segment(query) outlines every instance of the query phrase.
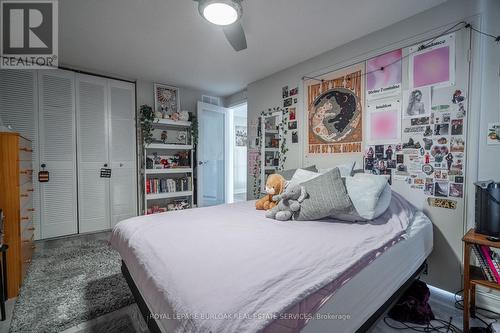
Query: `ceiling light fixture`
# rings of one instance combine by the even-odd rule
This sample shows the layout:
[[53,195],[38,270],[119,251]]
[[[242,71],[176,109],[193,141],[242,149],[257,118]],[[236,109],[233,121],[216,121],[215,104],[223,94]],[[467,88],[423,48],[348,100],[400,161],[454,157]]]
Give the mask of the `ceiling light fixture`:
[[208,21],[216,25],[223,26],[231,25],[236,22],[240,19],[242,15],[242,11],[241,0],[200,0],[198,7],[200,14]]

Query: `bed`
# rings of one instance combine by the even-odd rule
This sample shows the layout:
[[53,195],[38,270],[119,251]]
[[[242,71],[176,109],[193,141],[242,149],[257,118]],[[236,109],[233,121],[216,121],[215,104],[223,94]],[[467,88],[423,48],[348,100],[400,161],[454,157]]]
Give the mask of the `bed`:
[[365,332],[381,312],[418,274],[432,249],[432,223],[423,213],[419,212],[397,193],[393,193],[391,204],[387,212],[375,220],[367,223],[348,223],[334,220],[282,222],[266,219],[263,212],[254,210],[253,201],[138,217],[118,223],[113,232],[110,243],[122,256],[122,270],[147,321],[150,330],[154,332],[309,332]]

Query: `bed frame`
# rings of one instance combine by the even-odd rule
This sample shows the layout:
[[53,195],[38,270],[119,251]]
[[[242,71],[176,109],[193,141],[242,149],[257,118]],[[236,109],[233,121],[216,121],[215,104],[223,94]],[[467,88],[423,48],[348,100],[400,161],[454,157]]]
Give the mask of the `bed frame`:
[[[427,262],[425,261],[400,288],[361,326],[355,333],[360,333],[367,332],[379,319],[401,296],[410,286],[414,280],[418,278],[422,272],[425,274],[427,270]],[[121,269],[146,323],[151,333],[162,333],[162,332],[155,319],[151,315],[151,313],[146,303],[134,282],[125,263],[122,261]]]

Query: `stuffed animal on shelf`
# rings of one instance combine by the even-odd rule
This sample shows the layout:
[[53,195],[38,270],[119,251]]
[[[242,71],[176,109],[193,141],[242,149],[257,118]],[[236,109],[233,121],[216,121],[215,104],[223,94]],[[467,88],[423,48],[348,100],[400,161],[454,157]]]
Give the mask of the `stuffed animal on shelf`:
[[179,120],[184,121],[188,121],[189,119],[189,112],[185,110],[181,111],[180,110],[179,116]]
[[281,194],[284,190],[285,186],[285,179],[281,175],[277,174],[272,174],[268,176],[266,183],[266,195],[260,199],[256,203],[256,210],[269,210],[277,205],[277,201],[273,201],[273,196]]
[[301,204],[305,199],[307,197],[307,193],[305,187],[300,185],[289,185],[283,194],[273,196],[273,200],[278,201],[278,205],[266,212],[266,217],[271,218],[282,221],[286,221],[292,219],[295,213],[300,211]]

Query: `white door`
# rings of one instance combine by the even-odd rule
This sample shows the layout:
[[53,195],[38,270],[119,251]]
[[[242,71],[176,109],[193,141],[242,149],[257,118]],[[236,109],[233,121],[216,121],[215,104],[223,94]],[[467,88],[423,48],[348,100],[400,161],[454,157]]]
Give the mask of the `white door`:
[[69,71],[55,70],[39,70],[38,75],[39,119],[39,163],[45,165],[50,174],[50,182],[40,183],[40,194],[41,238],[49,238],[77,233],[77,196],[75,119],[75,74]]
[[111,188],[111,228],[120,221],[133,216],[137,216],[137,197],[136,148],[135,93],[135,85],[130,83],[112,80],[108,80],[109,84],[109,99],[108,104],[110,128],[109,147],[110,160],[112,171],[112,175],[110,180]]
[[33,151],[32,156],[33,176],[33,203],[35,211],[33,213],[33,224],[35,227],[35,240],[40,238],[39,212],[40,208],[39,193],[39,184],[36,178],[38,164],[38,107],[37,74],[36,70],[0,70],[0,118],[5,126],[11,126],[14,131],[19,133],[24,137],[32,141],[32,147]]
[[206,103],[198,102],[198,130],[199,134],[197,148],[197,202],[199,207],[216,205],[225,203],[228,184],[226,181],[227,172],[231,172],[232,168],[228,167],[229,160],[227,156],[229,120],[228,113],[228,109],[218,106]]
[[76,85],[77,144],[78,158],[78,201],[79,223],[79,232],[89,232],[110,229],[109,185],[109,178],[100,178],[100,169],[109,165],[108,151],[107,80],[94,76],[77,74]]

